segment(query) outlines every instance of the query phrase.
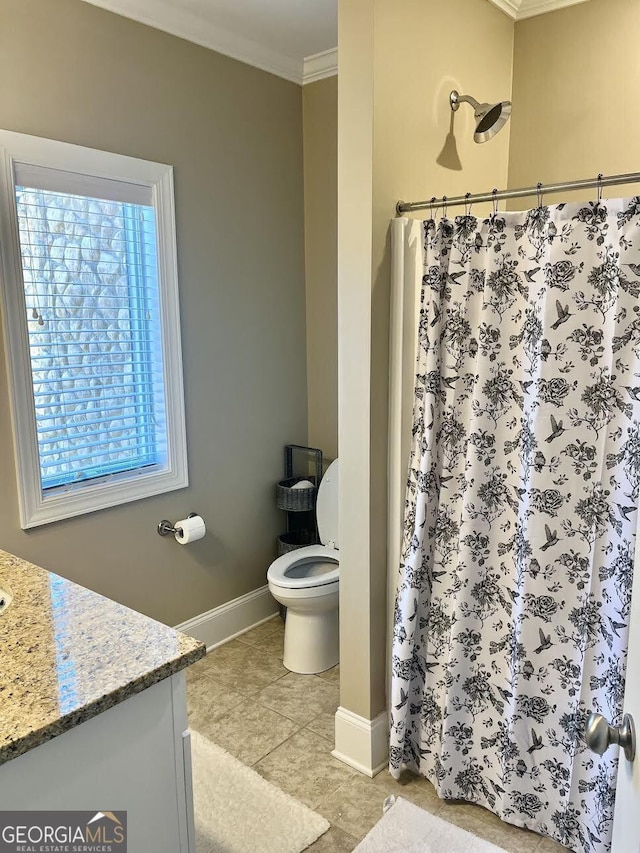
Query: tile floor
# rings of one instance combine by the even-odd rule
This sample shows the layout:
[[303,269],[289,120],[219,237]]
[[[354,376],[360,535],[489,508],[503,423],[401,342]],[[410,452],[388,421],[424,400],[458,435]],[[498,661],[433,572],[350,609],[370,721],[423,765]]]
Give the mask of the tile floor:
[[349,853],[382,815],[382,802],[390,793],[399,794],[423,808],[513,853],[563,853],[564,847],[527,831],[507,825],[479,806],[440,800],[429,782],[409,774],[398,783],[385,770],[371,780],[332,757],[334,717],[339,701],[339,666],[318,676],[304,676],[288,672],[282,664],[284,635],[283,622],[277,617],[214,651],[187,671],[187,681],[190,725],[276,785],[327,818],[331,824],[330,830],[308,849],[314,853]]

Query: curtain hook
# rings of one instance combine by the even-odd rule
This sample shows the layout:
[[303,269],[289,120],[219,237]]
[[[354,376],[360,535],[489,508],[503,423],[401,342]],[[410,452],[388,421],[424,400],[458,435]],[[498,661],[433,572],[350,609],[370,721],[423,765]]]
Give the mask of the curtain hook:
[[468,192],[465,195],[465,217],[469,217],[471,213],[471,208],[472,206],[470,200],[471,194],[472,193]]
[[537,190],[536,194],[537,196],[538,208],[542,207],[543,192],[542,191],[543,186],[542,182],[538,182],[536,186],[536,190]]
[[434,206],[436,201],[436,197],[434,196],[430,198],[429,205],[430,217],[433,221],[435,219],[434,212]]
[[442,198],[443,218],[447,218],[447,198],[448,197],[444,196]]
[[498,211],[498,201],[497,197],[498,191],[497,187],[494,187],[493,191],[492,189],[493,200],[492,205],[493,203],[493,215],[496,216]]
[[602,200],[603,185],[602,183],[603,177],[603,173],[599,173],[597,177],[597,200],[599,205]]

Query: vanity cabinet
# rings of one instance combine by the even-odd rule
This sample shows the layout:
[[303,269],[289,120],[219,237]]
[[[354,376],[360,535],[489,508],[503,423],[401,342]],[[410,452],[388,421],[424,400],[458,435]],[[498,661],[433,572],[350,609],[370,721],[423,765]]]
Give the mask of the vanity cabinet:
[[0,811],[54,811],[127,812],[128,853],[195,853],[190,737],[188,730],[185,669],[206,654],[204,644],[144,615],[0,549],[0,588],[12,592],[12,600],[0,616]]
[[180,671],[50,740],[0,766],[0,801],[2,810],[52,810],[127,811],[128,853],[195,853],[190,741],[187,722],[185,675]]

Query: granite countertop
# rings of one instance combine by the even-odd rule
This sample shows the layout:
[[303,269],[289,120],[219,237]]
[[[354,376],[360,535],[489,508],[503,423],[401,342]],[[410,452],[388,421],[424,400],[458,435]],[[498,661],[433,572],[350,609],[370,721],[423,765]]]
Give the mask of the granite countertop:
[[0,588],[4,585],[13,595],[13,602],[0,616],[0,765],[65,732],[192,664],[205,655],[205,646],[200,642],[113,601],[12,555],[0,550]]

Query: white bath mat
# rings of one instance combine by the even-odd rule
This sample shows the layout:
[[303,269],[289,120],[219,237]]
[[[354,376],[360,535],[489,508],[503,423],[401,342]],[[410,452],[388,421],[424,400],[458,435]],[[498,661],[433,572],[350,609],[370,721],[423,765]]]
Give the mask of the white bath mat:
[[437,817],[398,796],[379,821],[355,849],[353,853],[507,853],[502,849]]
[[296,853],[300,853],[330,828],[328,821],[270,783],[199,733],[192,730],[191,737],[197,853]]

